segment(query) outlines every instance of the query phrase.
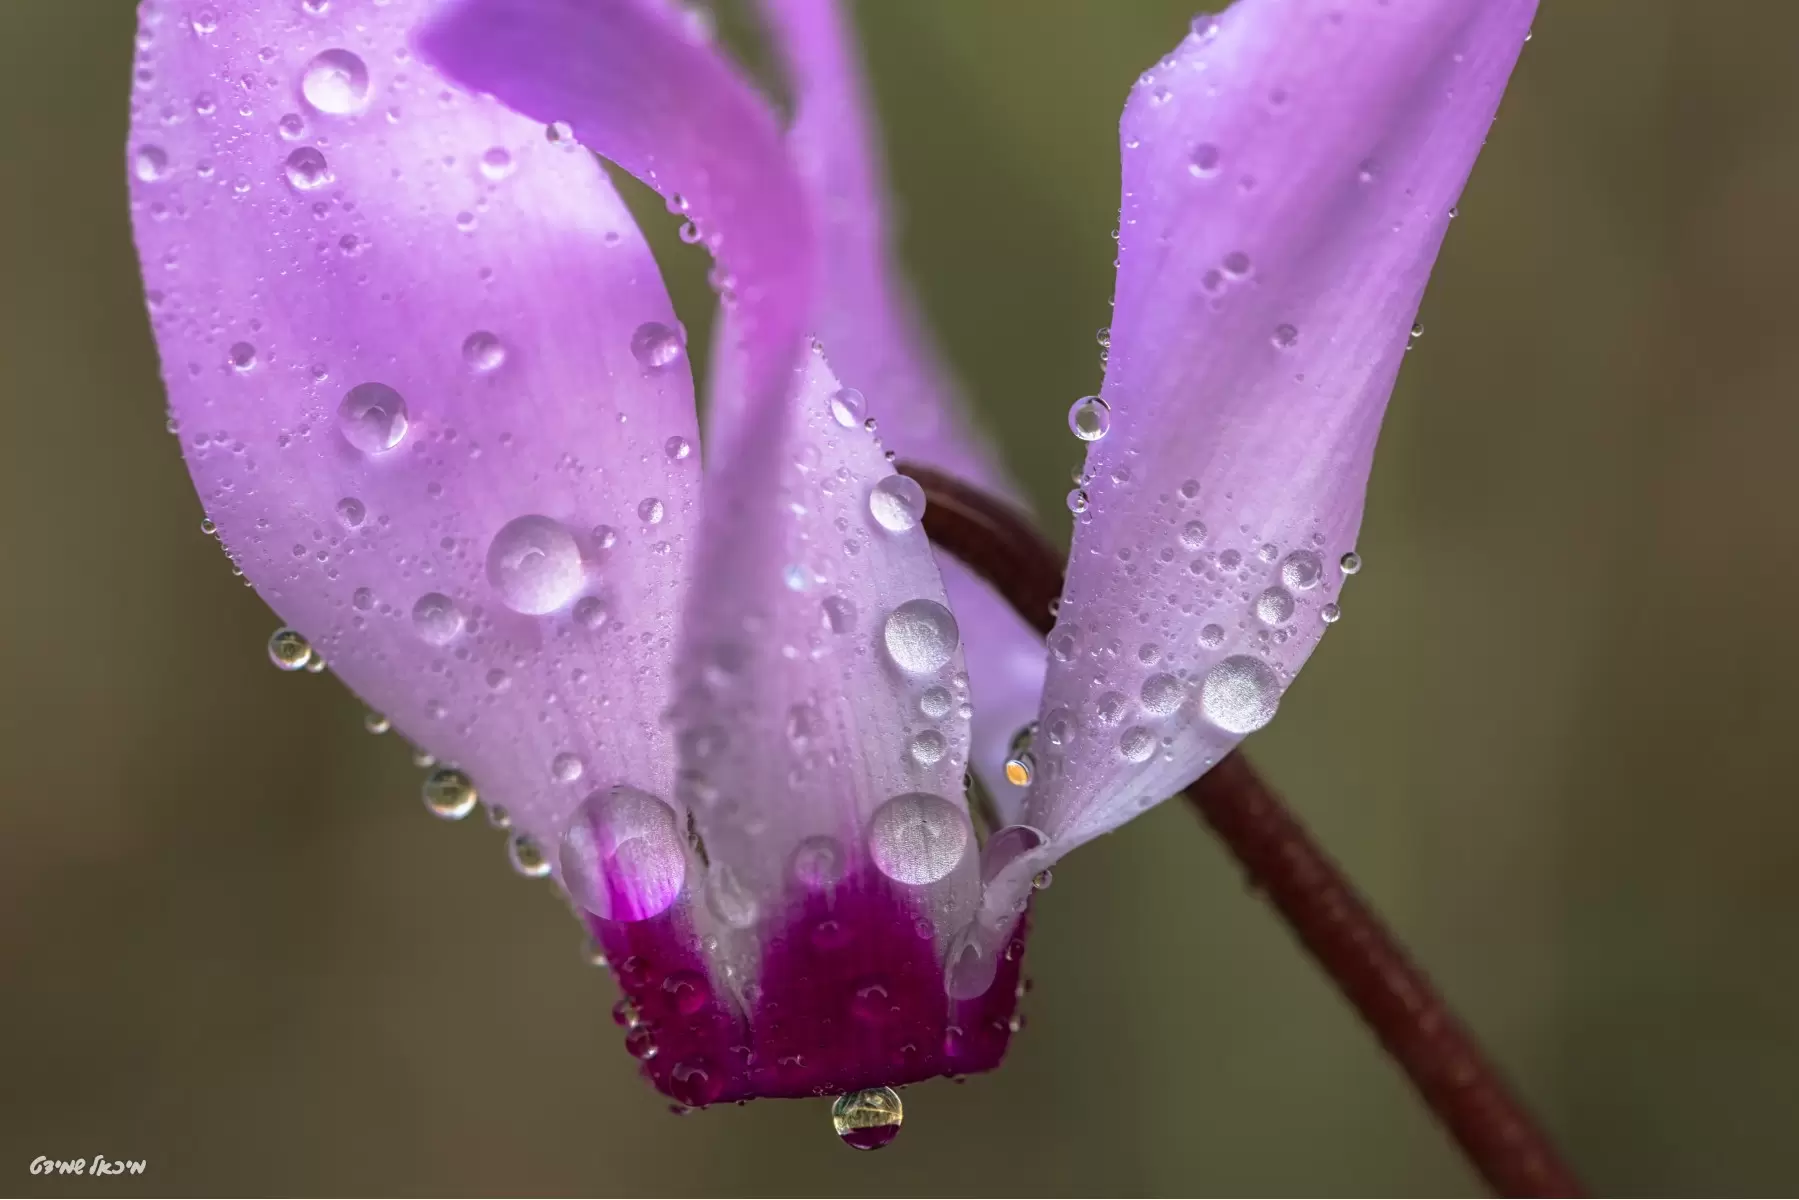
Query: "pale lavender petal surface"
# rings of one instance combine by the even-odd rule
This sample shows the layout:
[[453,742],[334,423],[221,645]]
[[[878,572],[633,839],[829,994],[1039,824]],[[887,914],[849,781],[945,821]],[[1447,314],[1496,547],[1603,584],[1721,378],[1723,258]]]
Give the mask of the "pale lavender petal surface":
[[[708,449],[708,492],[694,585],[683,615],[676,720],[682,775],[680,786],[712,861],[711,910],[725,925],[748,929],[792,888],[795,877],[867,863],[918,896],[940,930],[948,930],[973,904],[977,872],[961,783],[968,742],[959,641],[912,497],[860,423],[840,421],[830,402],[840,386],[818,352],[803,353],[798,334],[811,313],[814,249],[805,196],[770,117],[755,95],[671,13],[630,0],[464,0],[424,40],[430,53],[461,79],[535,115],[561,114],[587,143],[672,198],[677,191],[731,276],[741,367],[722,376],[742,417]],[[725,950],[724,972],[739,970],[735,953]]]
[[697,508],[697,437],[690,378],[661,279],[631,219],[590,156],[546,142],[543,126],[461,91],[411,55],[406,39],[425,4],[315,5],[217,0],[206,5],[143,3],[129,147],[133,219],[169,400],[201,501],[229,551],[277,613],[307,636],[345,682],[411,740],[459,767],[545,851],[584,792],[620,782],[668,795],[675,755],[655,717],[670,696],[674,612]]
[[[797,109],[787,139],[799,175],[812,198],[820,255],[819,291],[813,326],[838,374],[865,397],[866,413],[877,420],[882,441],[902,459],[931,465],[1004,496],[1016,492],[967,418],[956,387],[932,344],[896,257],[875,114],[864,86],[850,22],[837,0],[763,0],[763,7],[792,81]],[[1024,791],[1005,782],[1004,766],[1011,740],[1035,715],[1045,673],[1042,638],[969,570],[940,556],[944,580],[963,632],[975,712],[974,764],[1009,821],[1021,810]]]
[[1428,0],[1328,4],[1243,0],[1143,74],[1121,121],[1123,201],[1115,313],[1105,397],[1111,430],[1089,450],[1088,510],[1079,517],[1037,744],[1045,770],[1028,803],[1032,821],[1052,834],[1057,853],[1117,826],[1185,785],[1271,716],[1279,697],[1339,610],[1346,552],[1353,550],[1379,424],[1438,248],[1527,32],[1535,0]]

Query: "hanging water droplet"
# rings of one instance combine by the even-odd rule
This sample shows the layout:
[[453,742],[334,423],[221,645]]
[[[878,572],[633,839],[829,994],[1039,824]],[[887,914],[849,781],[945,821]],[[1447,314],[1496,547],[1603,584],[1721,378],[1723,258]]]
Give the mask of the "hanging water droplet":
[[1111,411],[1109,405],[1099,396],[1091,395],[1078,398],[1068,410],[1068,426],[1079,440],[1093,442],[1105,437],[1111,427]]
[[401,442],[409,427],[407,406],[401,394],[388,385],[377,382],[367,382],[355,386],[346,393],[337,410],[338,427],[347,441],[355,448],[367,454],[379,454],[391,450]]
[[284,671],[296,671],[306,667],[313,655],[312,647],[305,637],[296,630],[284,627],[275,631],[269,639],[267,648],[270,661],[278,668]]
[[869,855],[882,874],[899,883],[919,886],[934,883],[948,876],[963,861],[973,841],[972,829],[960,809],[941,797],[921,792],[898,795],[883,803],[871,818],[868,837]]
[[848,1093],[840,1096],[832,1104],[832,1123],[837,1136],[854,1149],[875,1150],[892,1142],[899,1132],[903,1121],[903,1108],[899,1095],[892,1089],[885,1086]]
[[486,575],[509,609],[531,615],[540,615],[555,611],[573,599],[585,580],[579,548],[572,534],[558,522],[544,515],[524,515],[509,522],[495,534],[486,557]]
[[1271,666],[1257,658],[1246,655],[1234,655],[1219,662],[1207,673],[1201,691],[1201,706],[1205,716],[1213,724],[1229,733],[1247,734],[1263,727],[1271,720],[1277,710],[1280,694],[1279,680]]
[[318,53],[304,68],[301,80],[301,92],[306,101],[320,112],[341,116],[356,114],[368,105],[370,94],[370,85],[367,67],[361,57],[347,50],[335,48]]
[[652,371],[659,371],[667,368],[681,356],[684,346],[683,337],[680,331],[658,322],[651,321],[638,326],[632,336],[630,346],[633,357],[645,368]]
[[370,710],[365,713],[363,723],[365,729],[369,734],[379,735],[387,733],[391,728],[391,722],[389,718],[380,712]]
[[488,373],[498,369],[506,362],[507,352],[506,346],[497,335],[481,329],[468,335],[462,345],[462,356],[469,368],[478,373]]
[[654,795],[626,785],[590,793],[573,812],[563,834],[559,854],[563,878],[571,898],[584,909],[611,920],[636,921],[656,916],[673,904],[683,888],[686,870],[686,848],[674,810]]
[[915,599],[898,606],[887,618],[883,627],[883,641],[889,657],[904,671],[914,674],[927,674],[939,670],[951,661],[959,642],[959,631],[955,618],[947,608],[933,600]]
[[209,518],[203,518],[199,525],[202,533],[207,536],[216,536],[218,531],[217,525]]
[[1415,340],[1421,338],[1425,332],[1424,327],[1421,322],[1415,322],[1410,329],[1410,339]]
[[527,878],[543,878],[551,873],[552,865],[534,838],[527,834],[519,833],[509,839],[508,846],[509,861],[517,873]]
[[434,815],[445,820],[461,820],[472,812],[479,798],[477,790],[469,777],[456,768],[444,767],[431,771],[422,785],[422,796],[425,806]]
[[835,391],[829,398],[828,405],[830,413],[837,424],[844,428],[853,429],[862,423],[865,401],[863,394],[855,389],[846,387]]
[[304,191],[314,190],[329,184],[333,177],[327,161],[321,151],[311,146],[302,146],[291,152],[284,162],[284,172],[288,181],[294,188]]
[[1338,562],[1343,575],[1354,575],[1362,569],[1362,560],[1358,553],[1352,550],[1343,554]]
[[1089,496],[1083,489],[1077,488],[1068,493],[1066,498],[1067,506],[1071,512],[1078,515],[1086,512],[1089,506]]
[[917,481],[906,475],[894,474],[878,480],[869,490],[868,507],[876,523],[890,533],[904,533],[916,528],[922,519],[926,506],[926,498],[923,488]]
[[1320,619],[1326,624],[1333,624],[1341,618],[1341,608],[1336,603],[1330,603],[1323,606],[1320,610]]

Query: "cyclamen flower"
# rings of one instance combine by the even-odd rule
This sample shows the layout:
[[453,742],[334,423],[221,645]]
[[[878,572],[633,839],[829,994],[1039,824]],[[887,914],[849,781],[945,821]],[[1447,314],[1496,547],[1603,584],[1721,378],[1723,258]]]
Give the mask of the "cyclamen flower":
[[[1119,265],[1105,386],[1067,416],[1089,448],[1065,593],[1047,646],[962,564],[931,552],[918,484],[893,472],[893,453],[1005,493],[894,275],[873,140],[844,20],[826,0],[765,0],[798,103],[787,130],[694,22],[656,0],[215,0],[210,5],[143,0],[129,153],[135,230],[174,420],[203,505],[234,561],[294,631],[275,647],[284,666],[321,652],[348,685],[442,763],[425,792],[439,816],[464,816],[481,799],[510,829],[514,865],[564,887],[618,973],[627,1044],[657,1087],[680,1103],[845,1093],[844,1127],[863,1145],[888,1137],[898,1115],[884,1086],[996,1066],[1009,1038],[1031,880],[1062,855],[1179,790],[1273,715],[1281,695],[1340,608],[1378,428],[1434,258],[1527,31],[1535,0],[1242,0],[1220,19],[1206,17],[1132,88],[1123,118]],[[647,245],[592,154],[599,153],[657,189],[714,257],[723,310],[707,435],[701,439],[683,334]],[[992,797],[991,817],[965,797],[971,765]]]

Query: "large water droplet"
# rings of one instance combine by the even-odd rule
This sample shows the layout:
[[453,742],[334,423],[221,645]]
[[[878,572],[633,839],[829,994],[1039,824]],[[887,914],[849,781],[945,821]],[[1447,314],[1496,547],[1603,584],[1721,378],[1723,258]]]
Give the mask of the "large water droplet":
[[449,820],[460,820],[473,811],[479,798],[477,790],[468,776],[458,769],[445,767],[433,771],[425,780],[422,789],[422,798],[428,810],[437,817]]
[[464,628],[465,618],[453,599],[441,593],[431,592],[420,596],[412,608],[411,617],[415,630],[420,638],[429,644],[440,646],[453,641]]
[[1179,679],[1169,673],[1160,673],[1149,676],[1144,682],[1140,691],[1140,704],[1145,712],[1154,716],[1166,716],[1178,710],[1184,698],[1184,689]]
[[574,812],[562,837],[560,855],[563,879],[572,899],[588,911],[612,920],[635,921],[656,916],[671,906],[682,890],[686,868],[685,845],[674,810],[655,796],[625,784],[590,794]]
[[572,534],[556,520],[542,515],[525,515],[508,522],[494,535],[486,559],[486,576],[508,607],[520,613],[539,615],[555,611],[573,599],[585,580],[579,548]]
[[663,370],[680,357],[684,345],[681,332],[658,322],[646,322],[637,328],[631,337],[631,351],[635,359],[645,368],[654,371]]
[[947,800],[929,793],[909,793],[893,797],[881,805],[872,818],[868,838],[869,853],[878,869],[890,879],[909,885],[926,885],[945,878],[960,864],[973,842],[972,830],[964,814]]
[[385,384],[377,382],[367,382],[355,386],[346,393],[337,411],[338,426],[346,440],[356,449],[369,454],[378,454],[391,450],[399,444],[406,434],[409,424],[406,402],[399,392]]
[[330,183],[333,177],[328,163],[321,151],[311,146],[302,146],[291,152],[284,162],[284,173],[289,183],[298,190],[307,191],[314,190]]
[[844,1094],[835,1100],[832,1107],[832,1121],[835,1132],[847,1145],[859,1150],[877,1149],[892,1142],[900,1130],[903,1120],[902,1100],[892,1088],[878,1087]]
[[268,654],[271,661],[276,667],[284,671],[297,671],[306,667],[313,655],[312,647],[306,638],[296,630],[284,626],[273,633],[268,641]]
[[1205,716],[1211,723],[1230,733],[1247,734],[1265,726],[1276,713],[1280,696],[1279,680],[1272,667],[1260,659],[1246,655],[1235,655],[1220,661],[1206,675],[1201,691],[1201,705]]
[[370,84],[367,66],[358,55],[339,47],[322,51],[308,62],[301,77],[301,92],[306,102],[322,113],[341,116],[355,114],[367,106],[370,96]]
[[1100,440],[1109,432],[1111,421],[1111,411],[1109,405],[1097,395],[1083,397],[1074,402],[1068,413],[1069,428],[1080,440],[1090,442]]
[[916,599],[903,603],[889,615],[883,627],[883,641],[891,660],[903,670],[915,674],[926,674],[939,670],[951,660],[959,642],[959,630],[955,619],[948,609],[933,600]]
[[870,512],[877,524],[891,533],[902,533],[915,529],[921,520],[927,503],[924,490],[917,481],[906,475],[894,474],[877,481],[870,489],[868,501]]

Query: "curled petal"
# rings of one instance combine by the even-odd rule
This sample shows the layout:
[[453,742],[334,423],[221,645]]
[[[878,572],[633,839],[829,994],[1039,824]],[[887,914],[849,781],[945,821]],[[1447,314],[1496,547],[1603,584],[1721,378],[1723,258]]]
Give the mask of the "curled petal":
[[[999,494],[1015,494],[985,440],[971,427],[953,381],[936,352],[895,256],[875,122],[846,14],[836,0],[764,0],[763,6],[795,89],[795,116],[786,138],[799,176],[811,199],[819,248],[819,290],[812,324],[836,372],[862,395],[865,414],[877,420],[883,442],[903,461],[927,464]],[[981,581],[959,563],[944,562],[944,580],[963,630],[976,722],[973,763],[1008,821],[1022,805],[1024,790],[1006,781],[1004,766],[1011,740],[1036,712],[1044,674],[1043,640]]]
[[[523,839],[514,857],[536,872],[584,791],[617,782],[668,794],[673,752],[654,716],[669,698],[672,620],[697,501],[694,406],[678,326],[646,245],[592,158],[547,141],[542,126],[460,91],[411,56],[405,37],[426,6],[402,0],[381,7],[220,2],[197,8],[144,2],[129,148],[133,221],[171,406],[198,493],[228,552],[264,597],[366,701],[432,754],[461,768],[490,803],[505,808]],[[445,786],[430,798],[444,816],[473,807],[465,786]]]
[[1535,0],[1449,0],[1331,5],[1243,0],[1218,20],[1199,18],[1193,35],[1141,77],[1121,121],[1123,196],[1118,280],[1104,411],[1092,414],[1086,511],[1080,513],[1044,703],[1043,779],[1029,801],[1030,822],[1051,834],[1058,852],[1116,826],[1188,783],[1273,714],[1282,693],[1339,609],[1378,429],[1438,247],[1526,35]]

